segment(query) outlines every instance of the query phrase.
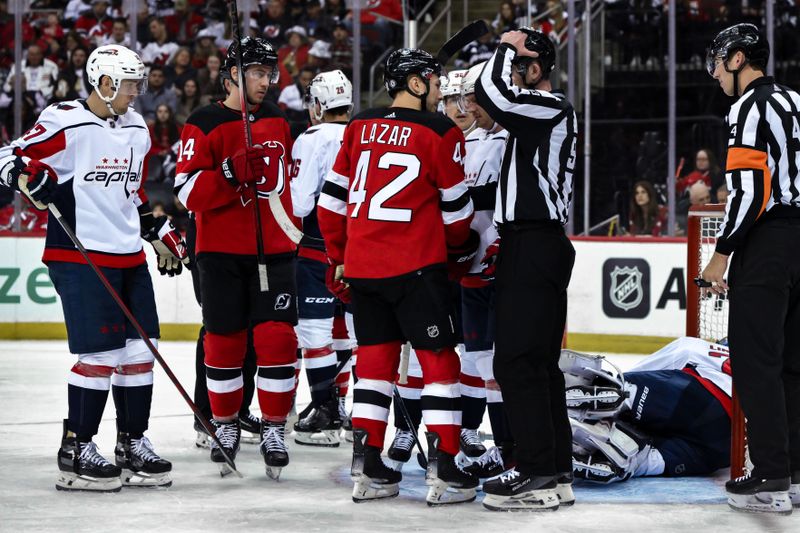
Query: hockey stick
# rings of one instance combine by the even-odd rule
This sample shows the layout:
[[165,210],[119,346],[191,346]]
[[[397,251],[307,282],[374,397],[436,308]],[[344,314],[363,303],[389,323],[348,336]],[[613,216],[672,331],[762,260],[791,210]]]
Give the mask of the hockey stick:
[[448,62],[450,58],[463,48],[473,41],[490,32],[489,28],[484,20],[477,20],[470,23],[460,30],[442,45],[436,56],[437,61],[443,66]]
[[408,382],[408,374],[410,359],[410,352],[411,346],[409,342],[406,342],[403,346],[401,352],[398,383],[405,386]]
[[[226,0],[228,4],[232,23],[232,37],[237,46],[236,63],[241,112],[244,128],[246,149],[253,146],[247,103],[246,86],[242,62],[241,35],[238,12],[237,0]],[[253,203],[255,215],[258,271],[260,291],[264,292],[268,291],[268,282],[266,260],[264,252],[263,235],[262,225],[257,184],[253,184]]]
[[399,409],[415,440],[415,443],[419,451],[417,459],[422,468],[427,469],[427,459],[423,449],[422,449],[417,430],[413,424],[402,397],[396,384],[393,384],[393,392]]
[[227,464],[240,479],[244,476],[236,469],[233,461],[225,451],[216,435],[216,431],[214,427],[206,418],[195,404],[152,342],[147,334],[124,302],[100,269],[90,257],[87,251],[57,207],[52,203],[47,206],[51,212],[88,264],[96,274],[100,281],[136,331],[147,347],[179,392],[203,427],[219,448]]

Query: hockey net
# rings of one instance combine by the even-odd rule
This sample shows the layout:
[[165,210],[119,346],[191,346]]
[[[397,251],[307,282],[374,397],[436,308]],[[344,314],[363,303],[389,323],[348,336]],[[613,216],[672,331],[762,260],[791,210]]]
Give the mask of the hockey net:
[[[727,337],[728,333],[729,302],[726,295],[703,298],[700,290],[694,282],[711,259],[716,245],[716,235],[724,217],[724,204],[710,204],[702,206],[693,206],[688,213],[687,232],[687,311],[686,334],[714,342]],[[746,458],[745,420],[734,390],[731,426],[732,433],[731,444],[731,477],[735,478],[744,474]]]

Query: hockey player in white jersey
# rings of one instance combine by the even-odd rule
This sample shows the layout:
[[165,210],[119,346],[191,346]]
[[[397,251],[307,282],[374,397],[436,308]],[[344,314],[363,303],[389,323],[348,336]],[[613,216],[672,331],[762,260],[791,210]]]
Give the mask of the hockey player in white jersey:
[[616,482],[642,476],[678,476],[707,475],[730,464],[731,379],[728,347],[696,338],[684,337],[674,341],[645,359],[624,374],[608,367],[601,357],[563,350],[559,364],[565,374],[567,403],[573,432],[573,465],[575,477],[602,483]]
[[[346,360],[338,361],[332,336],[336,299],[326,286],[328,264],[324,246],[320,245],[300,245],[298,252],[297,274],[299,319],[296,331],[311,392],[311,409],[294,425],[295,441],[299,444],[332,447],[338,447],[340,443],[340,430],[347,415],[337,389],[334,385],[340,367],[349,372],[349,351]],[[316,216],[316,206],[326,175],[333,165],[342,142],[343,135],[352,107],[352,84],[340,70],[318,73],[309,86],[307,104],[311,120],[318,123],[300,135],[294,144],[292,154],[293,161],[291,187],[294,215],[302,219],[304,234],[321,238]],[[352,315],[348,313],[350,320],[349,330],[353,332]]]
[[[142,186],[145,157],[152,143],[142,116],[129,108],[134,98],[144,90],[145,68],[138,55],[123,46],[107,45],[94,50],[87,61],[87,76],[94,90],[87,99],[65,102],[47,107],[31,130],[0,151],[0,178],[3,184],[21,192],[40,210],[52,203],[57,206],[93,259],[131,310],[155,345],[160,334],[152,285],[142,246],[142,237],[154,245],[161,274],[180,274],[183,261],[187,261],[185,243],[166,217],[154,218]],[[123,485],[170,486],[171,464],[157,455],[146,435],[152,394],[154,358],[57,221],[50,216],[43,258],[63,307],[70,351],[78,357],[68,377],[68,417],[64,422],[61,446],[57,455],[59,473],[55,487],[60,490],[119,491]],[[96,435],[110,388],[113,394],[117,415],[116,465],[109,462],[98,451],[91,438]]]

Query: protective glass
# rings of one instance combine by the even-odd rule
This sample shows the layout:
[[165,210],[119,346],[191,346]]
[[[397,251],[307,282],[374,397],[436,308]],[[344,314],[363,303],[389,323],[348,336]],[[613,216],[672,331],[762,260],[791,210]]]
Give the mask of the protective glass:
[[142,79],[131,79],[121,80],[117,93],[118,95],[129,96],[137,96],[146,92],[148,84],[146,78]]
[[717,66],[725,60],[722,57],[718,55],[712,50],[708,50],[706,57],[706,67],[709,75],[713,77],[715,71]]
[[460,112],[464,114],[472,112],[477,104],[477,101],[474,93],[469,93],[471,94],[461,95],[458,97],[457,104]]
[[262,81],[265,77],[269,77],[270,83],[277,83],[279,76],[279,70],[273,67],[259,66],[252,66],[245,69],[245,77],[250,80],[257,81]]

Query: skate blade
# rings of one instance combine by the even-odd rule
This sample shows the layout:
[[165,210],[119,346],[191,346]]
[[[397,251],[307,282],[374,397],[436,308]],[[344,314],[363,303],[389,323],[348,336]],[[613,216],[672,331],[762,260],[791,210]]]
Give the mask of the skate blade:
[[425,480],[429,487],[426,497],[427,505],[431,507],[471,502],[475,500],[477,494],[475,488],[462,489],[452,487],[445,482],[437,478],[432,480]]
[[269,466],[265,466],[266,475],[271,479],[275,481],[280,481],[280,477],[283,467]]
[[172,486],[172,481],[169,472],[158,474],[150,474],[123,469],[121,477],[122,485],[126,487],[145,488],[166,488]]
[[399,484],[395,483],[391,484],[384,484],[376,483],[370,478],[362,474],[353,477],[354,485],[352,497],[354,503],[362,503],[370,501],[391,498],[398,496],[399,492]]
[[220,476],[223,478],[227,477],[235,472],[234,471],[230,466],[229,466],[227,462],[223,462],[221,463],[215,463],[218,465]]
[[728,504],[732,509],[740,512],[755,513],[768,513],[784,515],[789,515],[793,512],[792,502],[787,491],[771,493],[758,493],[751,495],[746,495],[728,494]]
[[494,511],[556,511],[560,506],[558,497],[554,490],[544,490],[532,491],[515,496],[504,496],[487,494],[483,501],[483,506],[487,509]]
[[339,430],[325,430],[311,433],[307,432],[303,432],[295,430],[295,435],[294,439],[297,444],[310,446],[325,447],[339,447],[340,443]]
[[55,485],[57,490],[64,491],[110,492],[120,492],[122,488],[122,484],[119,477],[103,478],[98,478],[76,474],[71,472],[60,472]]
[[354,442],[353,434],[352,430],[343,430],[343,437],[346,442],[350,442],[350,443]]
[[574,505],[575,501],[575,496],[571,484],[559,484],[556,489],[556,493],[559,501],[559,506],[570,506]]
[[386,460],[386,465],[390,468],[396,471],[401,472],[402,472],[403,467],[405,463],[406,462],[389,459]]
[[202,432],[197,432],[195,443],[195,447],[205,449],[210,449],[211,445],[211,441],[210,437],[206,434]]

